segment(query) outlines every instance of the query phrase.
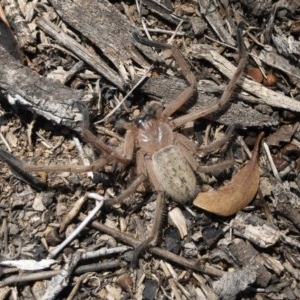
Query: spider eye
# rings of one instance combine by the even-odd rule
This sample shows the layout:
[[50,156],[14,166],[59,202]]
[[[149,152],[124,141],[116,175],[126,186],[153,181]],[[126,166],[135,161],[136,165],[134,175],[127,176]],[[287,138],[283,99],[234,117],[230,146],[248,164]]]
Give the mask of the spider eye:
[[148,111],[137,118],[135,122],[138,127],[143,127],[145,123],[154,119],[155,119],[155,115],[151,109],[150,111]]
[[136,125],[139,127],[141,127],[146,120],[145,116],[141,117],[138,117],[135,121]]

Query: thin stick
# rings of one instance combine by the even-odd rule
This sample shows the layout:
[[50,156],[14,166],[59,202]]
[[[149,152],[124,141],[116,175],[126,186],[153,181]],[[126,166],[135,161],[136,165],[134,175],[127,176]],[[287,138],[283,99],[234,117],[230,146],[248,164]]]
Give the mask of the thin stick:
[[109,117],[115,113],[115,112],[124,102],[133,92],[146,78],[149,72],[152,70],[153,66],[154,65],[151,65],[146,72],[140,79],[132,88],[126,95],[118,104],[115,108],[111,111],[102,119],[94,123],[97,124],[101,123],[103,122],[109,118]]
[[[74,136],[73,135],[73,140],[74,142],[80,157],[82,162],[84,166],[90,166],[90,164],[89,160],[85,157],[83,149],[81,144],[78,138]],[[93,173],[94,172],[91,171],[87,172],[88,177],[93,178]]]
[[[28,282],[34,281],[38,281],[42,280],[49,279],[59,274],[60,270],[52,270],[50,271],[46,271],[29,274],[23,274],[9,277],[0,282],[0,288],[7,286]],[[122,263],[120,261],[116,260],[116,261],[101,263],[92,264],[79,266],[80,267],[76,268],[74,273],[77,275],[82,274],[84,274],[88,272],[98,272],[106,270],[107,271],[113,269],[121,268],[122,267]]]
[[183,23],[184,20],[180,20],[180,21],[175,30],[170,38],[169,38],[167,43],[169,44],[173,44],[172,43],[176,35],[179,30],[179,29]]
[[87,195],[86,196],[94,199],[97,201],[96,205],[93,210],[89,213],[85,220],[83,220],[81,224],[74,230],[70,236],[69,236],[59,245],[50,253],[49,257],[54,257],[77,236],[95,216],[101,208],[104,202],[104,197],[94,193],[87,193]]
[[[165,259],[173,262],[186,268],[204,273],[216,277],[221,277],[225,273],[221,270],[209,265],[205,264],[205,265],[199,260],[192,259],[188,259],[184,258],[166,250],[162,249],[158,247],[151,247],[147,250],[151,253]],[[137,240],[130,236],[126,234],[115,229],[109,227],[97,221],[93,221],[90,226],[100,231],[110,235],[119,240],[135,248],[140,245],[141,241]],[[78,220],[84,220],[87,216],[81,213]]]
[[[176,32],[171,30],[167,30],[156,28],[147,28],[148,31],[154,33],[170,34],[171,35],[175,34],[175,36],[185,36],[185,33],[183,32],[178,32],[178,31]],[[144,29],[145,28],[141,27],[139,29],[144,31]]]
[[278,181],[282,183],[282,181],[277,169],[273,160],[270,150],[268,146],[264,141],[263,143],[263,147],[267,156],[271,168],[274,176]]
[[12,152],[12,150],[9,144],[1,132],[0,133],[0,137],[3,142],[4,143],[6,147],[9,152]]

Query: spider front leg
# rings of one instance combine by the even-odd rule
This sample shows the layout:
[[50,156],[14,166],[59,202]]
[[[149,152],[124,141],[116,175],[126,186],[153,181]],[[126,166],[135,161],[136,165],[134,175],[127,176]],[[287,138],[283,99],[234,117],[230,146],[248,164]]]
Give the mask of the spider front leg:
[[24,166],[23,162],[15,157],[11,154],[7,152],[2,149],[0,149],[0,157],[3,161],[7,163],[11,171],[16,177],[25,182],[37,190],[41,191],[45,189],[46,187],[45,183],[41,181],[37,178],[28,173],[24,168]]
[[114,159],[119,162],[123,164],[127,164],[131,162],[133,156],[134,148],[134,134],[132,128],[128,128],[125,136],[124,155],[120,154],[113,149],[108,146],[103,142],[95,135],[90,131],[89,127],[90,123],[89,118],[89,113],[87,108],[85,104],[79,101],[78,100],[77,105],[82,114],[82,128],[81,133],[83,138],[89,143],[93,146],[107,154],[107,157],[98,160],[93,163],[89,166],[43,166],[43,169],[41,171],[42,166],[24,165],[25,169],[30,172],[31,171],[38,171],[55,172],[66,171],[78,173],[82,172],[95,171],[103,166],[112,159]]
[[[224,91],[220,100],[206,106],[199,110],[173,120],[170,123],[173,129],[181,126],[191,121],[201,118],[217,111],[224,107],[230,99],[237,82],[240,78],[247,62],[247,52],[243,40],[243,29],[245,24],[243,21],[238,24],[237,31],[237,44],[239,52],[239,62],[236,71]],[[171,103],[166,106],[161,115],[162,120],[165,120],[169,117],[188,101],[189,98],[194,95],[197,89],[197,84],[196,79],[189,65],[179,50],[174,46],[148,40],[141,37],[135,33],[134,36],[137,41],[144,45],[162,49],[170,49],[176,61],[181,68],[186,79],[190,85]]]
[[[170,121],[170,124],[174,129],[183,125],[189,122],[194,121],[200,118],[204,117],[221,109],[227,104],[231,97],[237,82],[240,78],[245,67],[247,62],[247,52],[243,40],[243,34],[244,22],[242,22],[238,25],[237,32],[237,42],[239,53],[239,62],[235,73],[226,87],[224,91],[220,100],[208,105],[203,107],[202,109],[188,114]],[[228,143],[232,137],[232,134],[229,135],[217,140],[211,144],[206,146],[201,146],[197,148],[196,152],[208,153],[213,151]],[[199,168],[199,171],[207,173],[207,172],[211,172],[214,170],[218,170],[223,169],[232,165],[232,161],[224,161],[224,162],[212,168],[212,166],[204,167]]]
[[175,119],[171,123],[173,128],[179,127],[187,123],[206,116],[210,114],[218,111],[226,105],[230,99],[235,88],[237,82],[240,78],[245,67],[247,62],[247,52],[243,40],[243,34],[244,22],[240,22],[237,29],[237,42],[239,53],[239,62],[235,73],[229,82],[224,91],[220,100],[206,106],[205,106],[200,110],[196,111]]
[[97,160],[92,164],[87,166],[81,165],[34,165],[28,164],[15,157],[11,154],[7,152],[0,148],[0,157],[3,161],[7,163],[12,173],[19,179],[30,185],[32,187],[40,191],[46,189],[46,184],[40,180],[36,177],[29,174],[32,172],[65,172],[80,173],[99,170],[110,161],[106,158],[102,158]]
[[155,213],[153,220],[153,223],[149,237],[147,238],[138,245],[134,250],[132,260],[132,265],[133,267],[137,267],[139,258],[141,253],[147,248],[148,248],[150,244],[156,244],[159,237],[162,223],[164,218],[165,213],[165,204],[164,193],[162,192],[158,192],[157,195]]
[[127,164],[131,162],[133,156],[134,146],[134,135],[132,130],[130,127],[126,132],[124,150],[125,148],[124,155],[119,155],[116,151],[108,146],[89,130],[89,126],[90,124],[89,119],[89,115],[88,110],[85,104],[79,101],[78,100],[77,105],[82,114],[82,135],[84,139],[92,145],[101,150],[107,154],[112,158],[123,164]]
[[188,101],[197,91],[197,82],[195,76],[191,70],[190,66],[182,54],[176,46],[165,44],[155,41],[151,41],[143,38],[136,33],[132,34],[136,40],[140,43],[147,46],[156,48],[161,49],[168,49],[172,51],[172,55],[177,63],[181,68],[183,74],[189,84],[189,86],[184,90],[176,97],[174,101],[173,101],[165,107],[161,115],[161,119],[165,121],[169,117]]
[[128,164],[132,159],[134,148],[134,136],[132,130],[127,130],[125,138],[125,148],[124,155],[119,154],[100,140],[88,129],[89,125],[89,119],[87,107],[82,103],[77,103],[83,117],[82,126],[82,136],[93,145],[107,154],[106,156],[95,161],[90,165],[87,166],[83,165],[41,165],[43,164],[37,165],[28,164],[15,157],[11,154],[1,149],[0,150],[0,159],[7,163],[14,175],[18,178],[27,183],[37,190],[43,190],[47,185],[29,173],[34,172],[62,172],[81,173],[99,170],[109,162],[114,159],[123,164]]

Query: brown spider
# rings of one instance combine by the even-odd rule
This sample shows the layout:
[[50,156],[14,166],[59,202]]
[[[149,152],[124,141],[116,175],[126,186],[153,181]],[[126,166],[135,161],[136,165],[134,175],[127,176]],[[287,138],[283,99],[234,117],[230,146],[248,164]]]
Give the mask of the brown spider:
[[[204,107],[200,110],[185,115],[174,119],[169,119],[196,91],[196,79],[184,57],[176,47],[146,40],[135,35],[136,39],[141,43],[158,48],[170,49],[189,85],[173,102],[164,107],[159,102],[152,102],[148,105],[145,113],[134,122],[123,125],[126,130],[125,138],[124,155],[119,154],[100,140],[88,128],[88,112],[84,104],[78,104],[83,115],[83,123],[82,134],[84,139],[107,154],[107,157],[114,159],[123,164],[128,164],[132,161],[135,149],[137,149],[136,156],[137,179],[119,196],[109,203],[119,202],[135,191],[140,184],[148,178],[158,196],[157,205],[152,233],[136,250],[136,257],[144,247],[157,238],[162,217],[162,210],[165,193],[180,204],[186,204],[196,196],[196,178],[194,173],[197,169],[197,163],[193,154],[201,149],[191,141],[181,134],[173,131],[177,128],[188,122],[195,120],[210,114],[220,109],[229,101],[236,83],[240,77],[245,66],[247,57],[242,37],[242,27],[240,23],[237,34],[240,58],[236,72],[226,88],[220,100]],[[37,184],[36,188],[43,188],[37,180],[26,172],[39,172],[40,171],[53,172],[69,171],[74,172],[84,172],[97,170],[107,164],[107,158],[101,158],[89,166],[51,166],[26,164],[10,155],[6,156],[6,161],[14,172],[32,184]],[[3,150],[0,150],[0,157],[3,157]]]

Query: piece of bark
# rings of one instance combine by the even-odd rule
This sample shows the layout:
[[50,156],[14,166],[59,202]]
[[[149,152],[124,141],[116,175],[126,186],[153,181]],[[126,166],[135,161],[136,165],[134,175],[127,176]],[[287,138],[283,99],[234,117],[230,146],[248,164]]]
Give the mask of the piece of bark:
[[35,23],[47,34],[54,38],[57,43],[68,49],[78,56],[78,57],[84,61],[95,70],[112,83],[123,91],[125,84],[124,80],[119,76],[119,74],[110,67],[100,58],[95,55],[95,54],[90,52],[67,34],[61,31],[59,27],[54,24],[47,19],[41,16]]
[[268,145],[269,146],[273,146],[278,147],[283,144],[291,142],[293,136],[298,129],[299,125],[299,123],[295,123],[297,124],[285,124],[278,128],[278,130],[273,133],[269,135],[266,141]]
[[272,270],[272,273],[275,273],[278,277],[284,270],[284,268],[280,260],[279,261],[279,257],[273,256],[267,253],[260,253],[259,255],[259,259],[262,264],[269,270]]
[[257,266],[256,272],[257,274],[256,282],[258,286],[265,287],[267,286],[271,279],[271,274],[265,267],[262,263],[259,257],[259,253],[250,243],[236,237],[228,246],[231,256],[233,257],[240,267],[246,267],[253,264]]
[[0,45],[0,62],[1,66],[0,71],[0,88],[2,89],[2,93],[7,94],[9,102],[13,105],[25,107],[35,113],[44,117],[48,120],[55,122],[57,124],[66,126],[76,130],[80,129],[81,114],[76,107],[75,102],[81,100],[84,95],[81,91],[71,89],[59,83],[47,78],[42,77],[27,67],[23,66],[20,62],[16,60]]
[[272,40],[278,52],[286,57],[299,64],[300,58],[300,42],[291,35],[287,36],[279,27],[275,25],[274,28],[272,36]]
[[226,300],[230,300],[235,299],[238,294],[243,291],[251,284],[255,282],[256,278],[256,266],[252,265],[237,271],[233,272],[229,272],[225,274],[222,278],[218,280],[213,282],[213,290],[219,295],[219,299]]
[[[218,122],[225,125],[237,124],[241,124],[246,127],[251,126],[256,126],[258,127],[274,125],[278,125],[278,119],[274,116],[270,116],[263,114],[249,106],[245,106],[239,101],[234,101],[237,103],[230,102],[227,106],[225,110],[224,109],[219,112],[209,116],[207,118]],[[160,100],[165,105],[171,103],[187,86],[185,80],[177,78],[171,78],[160,76],[157,78],[148,78],[141,87],[141,90],[151,98]],[[220,86],[211,81],[205,80],[200,80],[197,87],[198,94],[196,101],[191,100],[180,110],[184,111],[191,112],[199,110],[204,106],[219,99],[213,94],[217,94],[221,95],[225,88],[225,86]],[[238,96],[243,99],[243,94]],[[234,95],[231,99],[237,99]]]
[[203,18],[199,16],[194,16],[196,17],[190,17],[189,20],[191,24],[193,31],[196,36],[201,36],[207,31],[207,27],[208,27],[206,23],[205,22],[204,18]]
[[172,11],[162,4],[157,1],[151,0],[143,0],[142,3],[144,5],[151,11],[156,14],[161,18],[168,22],[177,26],[180,23],[181,19],[173,14],[172,15]]
[[281,235],[279,230],[275,226],[260,218],[254,215],[247,214],[243,212],[239,212],[236,216],[231,222],[230,224],[234,231],[237,236],[241,236],[252,242],[252,243],[261,248],[267,248],[276,244],[280,239]]
[[237,44],[236,43],[229,32],[225,30],[225,21],[224,17],[221,16],[220,11],[217,7],[216,8],[215,2],[206,0],[200,0],[199,2],[200,10],[202,14],[215,33],[221,41],[228,44],[233,46]]
[[153,50],[148,47],[143,46],[134,41],[131,32],[138,31],[126,18],[126,17],[117,10],[116,7],[106,0],[99,1],[87,0],[83,2],[78,0],[68,0],[64,1],[54,0],[50,0],[51,5],[54,7],[58,15],[67,23],[91,41],[94,45],[98,47],[102,52],[113,64],[119,70],[121,65],[126,67],[126,61],[132,60],[146,68],[150,66],[139,52],[136,47],[141,49],[145,55],[153,59],[154,55]]
[[[269,105],[273,107],[287,109],[296,112],[300,112],[300,107],[299,102],[278,92],[272,90],[250,79],[243,77],[238,81],[237,85],[241,87],[245,91],[252,95],[256,96],[254,103],[259,104],[265,104]],[[227,78],[232,78],[232,77],[236,70],[236,67],[225,58],[221,55],[212,47],[207,45],[197,44],[198,45],[193,45],[190,52],[190,57],[198,59],[203,59],[209,62]]]
[[32,36],[27,23],[24,18],[20,10],[18,2],[14,0],[1,0],[1,3],[5,11],[5,14],[8,20],[8,22],[13,29],[14,33],[17,37],[18,42],[21,48],[26,48],[28,51],[28,46],[35,43],[34,39]]
[[19,46],[15,38],[13,33],[6,23],[1,19],[0,20],[0,43],[14,58],[23,62],[23,59],[22,54],[19,48]]
[[268,51],[262,50],[259,55],[259,58],[267,64],[277,69],[278,69],[291,76],[298,77],[296,78],[300,79],[300,68],[298,67],[294,64],[289,61],[289,60],[278,54],[274,51]]
[[272,179],[271,182],[273,187],[272,192],[273,195],[272,200],[277,212],[285,218],[292,222],[295,228],[300,232],[300,215],[299,210],[300,202],[300,198],[288,188],[281,183]]
[[241,2],[244,7],[245,5],[246,10],[251,14],[257,17],[267,15],[265,14],[269,14],[272,7],[272,0],[259,1],[243,0]]

